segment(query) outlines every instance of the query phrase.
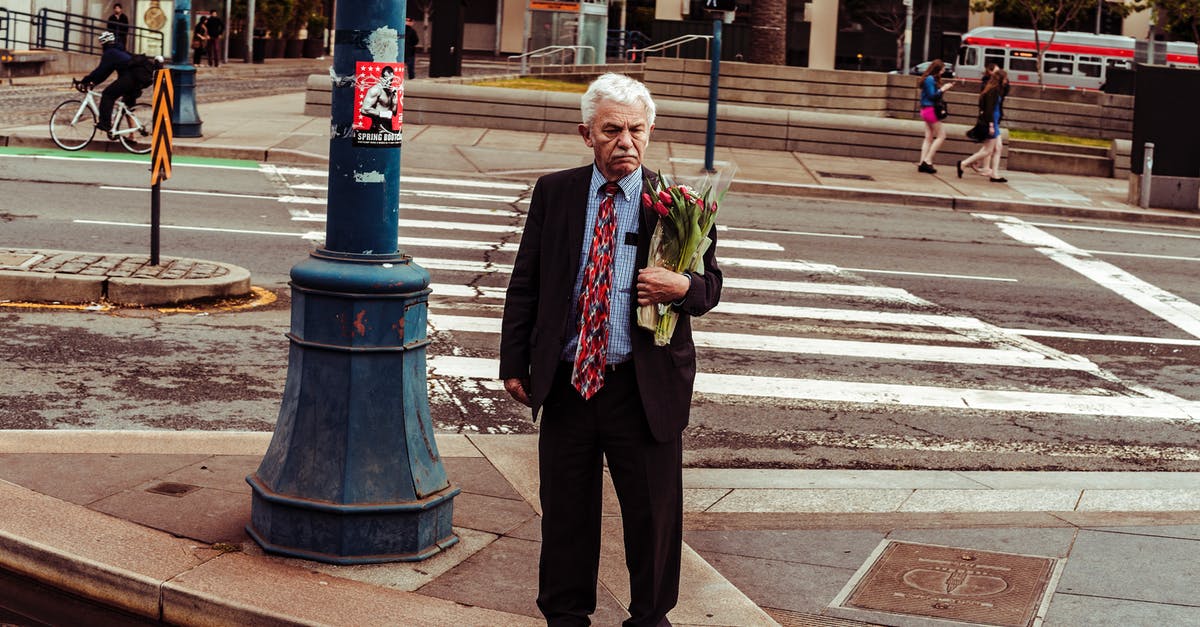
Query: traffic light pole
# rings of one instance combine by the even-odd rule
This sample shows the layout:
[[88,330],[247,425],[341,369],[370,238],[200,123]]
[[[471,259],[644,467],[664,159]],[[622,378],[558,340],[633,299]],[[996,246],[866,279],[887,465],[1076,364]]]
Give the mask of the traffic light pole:
[[[288,374],[274,436],[258,470],[246,479],[252,488],[252,520],[246,531],[269,552],[339,564],[422,560],[447,548],[459,540],[452,532],[453,499],[460,491],[450,485],[438,454],[428,404],[425,348],[430,275],[398,248],[400,161],[399,128],[377,133],[381,127],[356,125],[359,97],[389,80],[402,80],[405,2],[339,3],[336,15],[326,243],[292,269],[292,307]],[[382,67],[391,67],[396,77],[386,79]]]

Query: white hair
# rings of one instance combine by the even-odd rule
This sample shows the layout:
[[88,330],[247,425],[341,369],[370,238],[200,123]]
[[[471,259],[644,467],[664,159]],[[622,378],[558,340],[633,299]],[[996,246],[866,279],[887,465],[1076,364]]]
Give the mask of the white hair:
[[644,106],[648,124],[653,125],[655,120],[656,106],[647,87],[641,82],[623,74],[607,73],[600,76],[590,84],[581,101],[581,111],[584,124],[590,126],[594,118],[596,110],[601,102],[608,101],[628,105],[640,104]]

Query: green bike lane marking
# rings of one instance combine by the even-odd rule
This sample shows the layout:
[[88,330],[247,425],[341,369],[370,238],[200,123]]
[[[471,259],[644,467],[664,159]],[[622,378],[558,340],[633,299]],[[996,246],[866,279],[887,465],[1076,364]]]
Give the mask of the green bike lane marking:
[[[143,162],[149,164],[151,153],[141,155],[130,153],[119,147],[119,143],[111,142],[118,151],[110,152],[97,150],[66,151],[61,149],[26,146],[18,146],[0,147],[0,155],[42,157],[46,158],[87,160],[101,162],[123,161],[128,162]],[[250,160],[193,156],[172,155],[172,165],[197,165],[245,169],[259,169],[258,162]],[[93,140],[93,145],[101,145],[109,140]]]

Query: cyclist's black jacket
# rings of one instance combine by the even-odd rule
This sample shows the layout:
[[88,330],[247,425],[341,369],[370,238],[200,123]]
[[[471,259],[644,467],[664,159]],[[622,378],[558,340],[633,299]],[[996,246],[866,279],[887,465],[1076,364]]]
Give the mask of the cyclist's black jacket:
[[116,44],[105,47],[97,68],[84,78],[83,82],[98,85],[107,79],[114,70],[122,77],[129,69],[132,55]]

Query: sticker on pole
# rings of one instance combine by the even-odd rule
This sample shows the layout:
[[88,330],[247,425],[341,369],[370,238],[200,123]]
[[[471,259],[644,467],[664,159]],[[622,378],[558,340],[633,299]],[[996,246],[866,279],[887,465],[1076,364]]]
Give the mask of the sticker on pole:
[[405,67],[403,63],[383,63],[358,61],[356,65],[353,134],[353,144],[359,146],[399,147],[402,142],[402,102]]

